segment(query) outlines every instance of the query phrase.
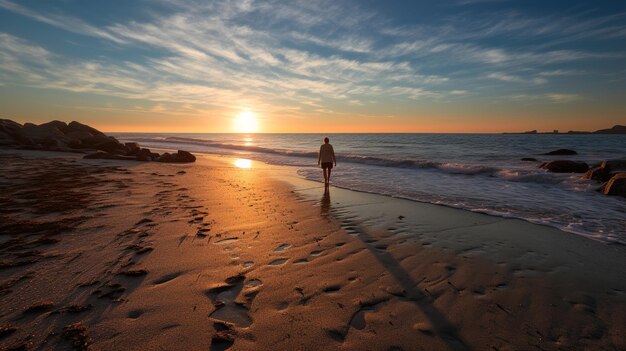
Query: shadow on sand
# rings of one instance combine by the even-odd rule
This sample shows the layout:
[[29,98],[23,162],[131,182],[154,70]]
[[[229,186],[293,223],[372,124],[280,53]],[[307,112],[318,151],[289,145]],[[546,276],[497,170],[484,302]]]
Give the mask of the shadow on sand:
[[[386,251],[377,250],[371,243],[375,241],[363,227],[357,225],[352,227],[364,245],[386,270],[395,278],[398,283],[406,292],[406,296],[407,300],[412,302],[424,313],[431,323],[433,327],[433,334],[442,340],[450,350],[459,351],[467,351],[471,349],[462,339],[458,334],[456,328],[447,320],[446,316],[433,305],[431,296],[420,289],[418,284],[393,256]],[[329,186],[325,185],[324,193],[320,201],[321,215],[326,218],[332,215],[332,211]]]

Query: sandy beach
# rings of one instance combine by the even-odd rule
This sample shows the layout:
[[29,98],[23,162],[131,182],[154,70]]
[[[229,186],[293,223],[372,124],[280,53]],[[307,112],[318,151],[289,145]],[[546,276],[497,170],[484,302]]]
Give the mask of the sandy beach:
[[292,169],[255,162],[247,163],[224,157],[200,155],[195,164],[171,164],[81,159],[81,155],[35,151],[1,150],[0,169],[0,350],[19,350],[515,350],[624,350],[626,341],[626,246],[607,244],[520,220],[495,217],[451,208],[330,187],[326,193],[322,184],[301,179]]

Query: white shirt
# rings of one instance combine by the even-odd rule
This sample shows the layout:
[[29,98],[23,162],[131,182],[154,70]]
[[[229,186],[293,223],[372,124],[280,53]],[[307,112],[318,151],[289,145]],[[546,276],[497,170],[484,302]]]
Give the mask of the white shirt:
[[335,157],[334,150],[331,144],[326,144],[326,143],[321,145],[319,153],[319,158],[321,163],[334,162]]

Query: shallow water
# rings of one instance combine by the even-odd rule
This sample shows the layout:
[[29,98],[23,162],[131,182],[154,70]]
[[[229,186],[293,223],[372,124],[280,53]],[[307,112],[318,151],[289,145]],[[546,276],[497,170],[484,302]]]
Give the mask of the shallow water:
[[[622,198],[604,196],[595,191],[601,185],[594,181],[582,180],[579,174],[554,174],[538,168],[539,163],[521,161],[521,157],[533,157],[543,161],[558,159],[582,160],[592,165],[604,160],[626,157],[626,135],[514,135],[492,134],[332,134],[330,138],[338,157],[338,167],[334,168],[332,179],[334,185],[346,188],[450,206],[506,217],[513,217],[548,225],[603,241],[626,244],[626,201]],[[317,152],[324,134],[143,134],[117,133],[122,141],[136,141],[149,147],[175,148],[226,155],[234,155],[275,164],[296,166],[299,174],[307,179],[320,181],[323,177],[317,166]],[[579,153],[574,156],[544,156],[540,154],[559,148],[571,148]]]

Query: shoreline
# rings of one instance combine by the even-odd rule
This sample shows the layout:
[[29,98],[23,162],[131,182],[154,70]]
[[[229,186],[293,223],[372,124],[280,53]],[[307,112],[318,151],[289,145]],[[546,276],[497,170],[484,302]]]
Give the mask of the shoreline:
[[[626,348],[626,286],[625,249],[520,220],[500,218],[447,207],[331,187],[328,195],[317,183],[300,178],[286,167],[266,165],[253,160],[249,169],[234,167],[232,158],[202,155],[194,165],[84,160],[75,155],[20,151],[27,159],[7,155],[3,150],[0,155],[10,168],[2,171],[2,183],[12,184],[10,197],[4,196],[3,227],[13,228],[8,241],[14,251],[2,250],[0,326],[17,329],[0,337],[0,347],[27,345],[43,347],[85,345],[84,349],[209,349],[213,350],[292,349],[396,349],[461,350],[539,348],[550,350]],[[6,218],[22,218],[25,227],[7,227]],[[34,194],[38,202],[27,201]]]
[[[403,196],[384,194],[371,191],[362,190],[334,185],[332,186],[337,188],[360,193],[368,194],[409,201],[434,206],[439,206],[498,218],[520,220],[535,225],[556,229],[567,234],[574,235],[602,243],[608,245],[615,245],[626,246],[626,242],[621,241],[617,239],[598,237],[586,232],[574,230],[568,230],[562,226],[560,226],[555,223],[547,223],[539,221],[534,221],[521,215],[514,215],[498,214],[488,210],[474,210],[470,209],[443,203],[435,203],[412,198]],[[297,166],[284,165],[268,163],[262,161],[251,159],[252,160],[287,172],[288,173],[293,170],[297,170]],[[232,155],[222,155],[215,153],[204,151],[194,151],[195,153],[214,157],[229,159],[246,158],[246,154],[239,157]],[[157,148],[152,149],[165,152],[175,152],[177,149]],[[307,179],[301,175],[297,175],[300,179],[316,184],[321,184],[323,183]],[[288,177],[283,179],[290,179]]]

